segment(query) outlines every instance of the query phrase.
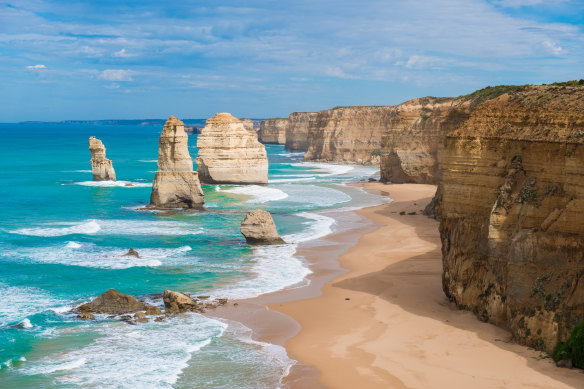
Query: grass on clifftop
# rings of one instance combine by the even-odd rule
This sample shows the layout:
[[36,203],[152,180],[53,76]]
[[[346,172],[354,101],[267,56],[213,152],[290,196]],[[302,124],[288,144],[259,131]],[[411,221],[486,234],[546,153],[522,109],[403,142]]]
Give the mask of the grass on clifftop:
[[584,321],[583,321],[575,327],[572,332],[569,339],[565,343],[561,342],[558,343],[551,357],[557,362],[563,360],[571,360],[574,367],[583,368],[584,370]]
[[484,102],[498,97],[504,94],[509,93],[517,92],[527,89],[530,85],[500,85],[493,87],[489,86],[466,95],[460,96],[463,100],[472,100],[472,105],[476,106]]

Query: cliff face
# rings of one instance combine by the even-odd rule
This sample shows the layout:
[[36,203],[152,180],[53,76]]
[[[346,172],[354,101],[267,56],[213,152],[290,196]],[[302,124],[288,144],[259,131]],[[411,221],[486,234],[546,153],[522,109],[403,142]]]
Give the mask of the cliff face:
[[258,141],[256,131],[247,131],[242,122],[228,113],[219,113],[208,120],[197,140],[199,151],[196,161],[200,180],[204,183],[211,184],[268,184],[268,162],[265,147]]
[[238,119],[243,123],[245,130],[246,128],[249,132],[250,131],[256,132],[256,129],[254,127],[254,121],[248,118],[240,118],[242,119]]
[[112,162],[112,161],[106,158],[106,149],[101,140],[98,139],[93,136],[89,138],[89,149],[92,157],[90,161],[92,167],[93,181],[116,181],[116,177]]
[[342,107],[321,111],[309,122],[308,149],[304,157],[305,160],[320,161],[328,161],[340,163],[353,163],[373,165],[379,164],[381,149],[381,139],[387,128],[391,118],[396,112],[396,106],[366,106],[364,107]]
[[480,94],[466,101],[466,109],[450,112],[461,119],[471,111],[467,120],[449,127],[446,131],[442,164],[442,195],[440,232],[443,245],[443,286],[445,293],[461,307],[472,310],[483,320],[508,327],[519,342],[550,352],[558,341],[565,341],[575,324],[584,319],[584,87],[530,86],[518,88],[481,103]]
[[439,98],[427,97],[408,101],[396,106],[394,115],[390,117],[387,127],[382,138],[380,169],[381,175],[381,181],[395,183],[412,183],[437,184],[440,178],[439,167],[439,155],[442,149],[441,144],[443,124],[447,121],[448,113],[455,100],[451,98]]
[[260,124],[260,129],[258,133],[258,138],[262,143],[275,144],[286,144],[286,130],[288,126],[289,118],[274,118],[272,119],[267,119],[263,120]]
[[150,207],[159,209],[180,208],[201,208],[204,202],[204,195],[200,185],[197,173],[193,171],[193,163],[188,150],[188,136],[185,132],[183,122],[171,116],[165,124],[159,140],[159,146],[158,169],[153,184]]
[[317,116],[317,112],[295,112],[289,115],[289,121],[286,129],[285,142],[285,150],[290,151],[304,151],[308,150],[308,141],[309,121]]

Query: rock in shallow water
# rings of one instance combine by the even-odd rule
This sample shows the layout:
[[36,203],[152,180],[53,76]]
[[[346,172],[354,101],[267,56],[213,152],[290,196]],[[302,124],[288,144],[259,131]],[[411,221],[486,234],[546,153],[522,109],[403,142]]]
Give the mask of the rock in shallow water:
[[204,203],[204,195],[201,188],[197,172],[193,172],[193,163],[188,150],[188,135],[184,132],[184,123],[172,115],[165,124],[159,140],[159,149],[158,168],[154,181],[149,208],[165,209],[180,208],[201,208]]
[[141,258],[138,252],[136,251],[132,248],[130,248],[128,252],[121,256],[132,256],[137,258]]
[[276,226],[270,213],[262,209],[257,209],[247,214],[241,225],[241,233],[245,236],[246,240],[249,244],[284,244],[285,242],[279,235],[277,231]]
[[94,313],[113,314],[117,315],[146,310],[148,306],[146,303],[137,301],[134,297],[121,293],[113,289],[110,289],[94,300],[92,302],[84,304],[78,307],[78,310],[84,313]]
[[106,158],[106,149],[101,140],[98,139],[93,136],[89,138],[89,148],[92,157],[90,162],[91,162],[93,177],[93,181],[116,181],[116,177],[112,162],[112,161]]

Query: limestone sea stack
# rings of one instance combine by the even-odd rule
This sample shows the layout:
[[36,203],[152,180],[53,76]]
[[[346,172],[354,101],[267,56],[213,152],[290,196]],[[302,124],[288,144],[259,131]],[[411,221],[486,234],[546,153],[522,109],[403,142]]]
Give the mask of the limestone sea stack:
[[116,177],[112,162],[112,161],[106,158],[106,149],[101,140],[98,139],[93,136],[89,138],[89,148],[92,157],[90,162],[91,162],[93,177],[93,181],[116,181]]
[[199,152],[196,160],[200,181],[207,184],[268,184],[268,161],[265,147],[258,141],[256,133],[247,130],[242,122],[228,113],[219,113],[207,120],[206,125],[198,137],[197,144]]
[[257,132],[256,131],[256,129],[255,129],[253,120],[249,118],[240,118],[239,120],[243,123],[244,127],[249,131]]
[[276,226],[272,217],[271,214],[263,209],[257,209],[247,214],[241,225],[241,233],[245,236],[246,240],[249,244],[285,244],[284,240],[279,235],[277,231]]
[[159,148],[158,169],[154,181],[149,208],[167,209],[176,208],[201,208],[204,203],[204,196],[197,173],[193,171],[193,163],[188,150],[188,136],[185,132],[183,122],[171,115],[165,124],[159,140]]

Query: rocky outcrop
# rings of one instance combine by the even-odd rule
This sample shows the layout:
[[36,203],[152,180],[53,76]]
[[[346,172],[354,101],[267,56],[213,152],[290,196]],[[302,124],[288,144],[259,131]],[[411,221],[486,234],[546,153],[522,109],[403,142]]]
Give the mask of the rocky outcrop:
[[197,311],[199,308],[197,302],[187,295],[182,293],[168,290],[164,290],[163,299],[166,311],[169,313],[178,313],[188,311]]
[[442,140],[444,134],[442,128],[455,99],[449,98],[442,98],[426,97],[408,101],[395,107],[395,112],[390,118],[382,139],[380,169],[382,182],[437,184],[440,178],[439,165],[439,154],[441,150]]
[[123,256],[132,256],[137,258],[141,258],[138,252],[132,248],[130,248],[127,253],[122,255]]
[[154,180],[149,208],[165,209],[180,208],[201,208],[204,203],[204,196],[197,173],[193,171],[193,163],[188,150],[188,136],[184,131],[184,123],[172,115],[165,124],[159,140],[158,170]]
[[270,213],[261,208],[248,213],[241,224],[240,230],[249,244],[283,244],[285,243],[278,233],[276,226]]
[[293,112],[289,117],[288,125],[286,129],[285,140],[285,150],[290,151],[304,151],[308,150],[308,136],[310,120],[316,117],[318,113],[316,112]]
[[[119,315],[128,313],[132,313],[145,310],[148,308],[148,304],[138,301],[133,297],[129,295],[123,294],[113,289],[110,289],[91,302],[82,305],[78,307],[78,310],[83,313],[95,313]],[[91,318],[87,314],[84,318]]]
[[207,184],[268,184],[268,161],[265,147],[257,139],[257,133],[246,130],[240,120],[227,113],[219,113],[208,120],[197,140],[199,152],[196,160],[200,181]]
[[446,132],[444,153],[442,161],[442,194],[440,231],[443,247],[443,287],[446,294],[460,307],[472,310],[483,320],[509,328],[517,341],[550,352],[558,341],[565,341],[576,324],[584,319],[584,180],[584,88],[570,85],[540,86],[488,88],[462,98],[466,108],[451,113],[462,118],[469,112],[468,119],[451,126]]
[[378,165],[380,160],[382,135],[387,131],[389,122],[396,110],[395,106],[371,106],[369,107],[339,107],[328,110],[321,111],[309,121],[308,144],[307,151],[304,156],[305,161],[316,161],[373,165]]
[[112,161],[106,158],[106,149],[101,140],[98,139],[93,136],[89,138],[89,149],[91,153],[91,162],[93,177],[93,181],[116,181],[116,177],[112,162]]
[[260,129],[258,133],[258,137],[261,142],[267,144],[286,144],[286,130],[288,126],[289,120],[288,118],[272,118],[263,120],[260,124]]
[[240,118],[242,119],[238,119],[243,123],[244,127],[246,130],[256,132],[256,129],[255,129],[253,120],[252,120],[248,118]]

